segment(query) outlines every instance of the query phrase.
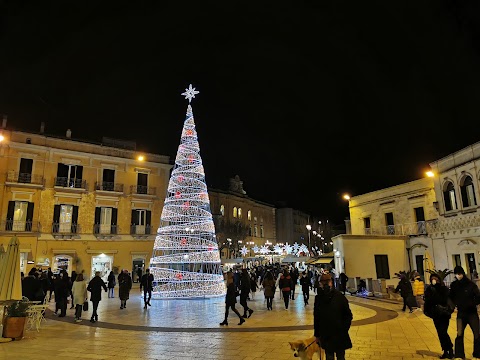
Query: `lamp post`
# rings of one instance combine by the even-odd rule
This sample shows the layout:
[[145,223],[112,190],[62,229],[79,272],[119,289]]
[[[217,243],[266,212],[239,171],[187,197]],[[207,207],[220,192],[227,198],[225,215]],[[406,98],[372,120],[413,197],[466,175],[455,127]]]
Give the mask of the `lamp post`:
[[308,252],[310,255],[310,248],[311,244],[310,235],[311,237],[310,233],[311,229],[312,228],[310,224],[308,224],[307,223],[306,228],[308,232]]

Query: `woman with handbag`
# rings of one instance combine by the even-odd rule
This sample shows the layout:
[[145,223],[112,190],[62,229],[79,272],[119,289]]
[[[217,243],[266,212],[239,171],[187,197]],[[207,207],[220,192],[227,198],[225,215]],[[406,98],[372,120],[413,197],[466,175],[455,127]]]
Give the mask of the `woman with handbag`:
[[88,310],[87,289],[86,284],[84,280],[83,273],[77,274],[77,276],[72,286],[72,303],[75,307],[75,322],[81,322],[82,311],[86,303],[87,309],[84,310]]
[[442,349],[445,352],[440,357],[440,359],[452,359],[454,358],[452,342],[448,334],[448,329],[449,323],[454,307],[449,298],[449,289],[444,284],[438,275],[432,274],[430,277],[430,284],[425,291],[424,314],[432,319],[434,323]]

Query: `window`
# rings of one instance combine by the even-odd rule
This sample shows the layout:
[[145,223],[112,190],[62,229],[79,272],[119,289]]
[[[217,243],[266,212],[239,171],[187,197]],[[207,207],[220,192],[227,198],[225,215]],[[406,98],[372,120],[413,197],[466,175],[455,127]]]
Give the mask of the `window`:
[[416,207],[418,208],[414,208],[415,215],[416,221],[417,222],[425,221],[424,208],[422,207]]
[[370,217],[365,217],[364,220],[364,225],[365,235],[367,235],[371,234],[371,226]]
[[264,235],[264,227],[262,223],[260,226],[260,237],[262,238],[266,237]]
[[225,209],[224,205],[221,205],[220,208],[220,212],[222,216],[225,216]]
[[388,262],[388,255],[374,255],[375,257],[375,262],[377,277],[377,279],[390,279],[389,265]]
[[417,271],[421,276],[423,279],[424,273],[424,256],[422,255],[416,255],[415,257],[416,269]]
[[453,257],[453,267],[458,266],[462,266],[461,261],[461,259],[460,254],[454,254]]
[[238,218],[241,219],[242,219],[242,209],[240,208],[238,208]]
[[96,207],[95,211],[95,215],[94,234],[117,234],[117,214],[118,212],[116,208],[108,207]]
[[131,228],[131,234],[151,234],[151,211],[143,209],[132,209]]
[[416,223],[416,233],[411,235],[420,234],[426,234],[426,228],[425,219],[424,208],[422,207],[416,207],[418,208],[414,208]]
[[57,176],[55,186],[77,188],[82,188],[83,183],[82,179],[83,171],[83,166],[77,165],[68,165],[60,163],[59,162],[57,170]]
[[395,230],[393,213],[391,212],[387,213],[385,213],[385,218],[387,230],[387,234],[389,235],[393,235],[395,234]]
[[103,169],[102,180],[102,186],[101,190],[108,191],[114,191],[115,174],[115,170],[111,169]]
[[462,203],[464,208],[470,207],[476,205],[476,200],[474,192],[474,188],[472,179],[470,176],[466,176],[460,188],[461,189]]
[[252,227],[250,224],[249,229],[249,236],[252,236],[253,230],[252,232]]
[[237,209],[235,206],[233,209],[233,217],[236,218],[237,218]]
[[254,225],[254,236],[257,237],[258,237],[258,229],[257,225]]
[[247,218],[250,222],[252,219],[252,215],[251,210],[248,210],[247,214]]
[[78,214],[78,206],[65,204],[54,205],[54,211],[52,228],[52,232],[57,233],[77,233],[77,226]]
[[31,183],[32,171],[33,163],[33,159],[31,159],[21,158],[20,163],[20,165],[18,177],[18,182],[21,183]]
[[452,182],[447,182],[444,187],[444,194],[445,210],[448,211],[456,210],[457,208],[456,200],[455,195],[455,191],[454,186]]
[[140,173],[140,171],[137,175],[137,194],[147,194],[148,192],[148,174],[146,173]]
[[263,217],[260,217],[260,222],[263,223]]
[[32,231],[32,225],[34,204],[29,202],[15,201],[9,201],[7,213],[6,223],[5,230],[10,231]]
[[254,222],[257,222],[257,217],[254,217]]

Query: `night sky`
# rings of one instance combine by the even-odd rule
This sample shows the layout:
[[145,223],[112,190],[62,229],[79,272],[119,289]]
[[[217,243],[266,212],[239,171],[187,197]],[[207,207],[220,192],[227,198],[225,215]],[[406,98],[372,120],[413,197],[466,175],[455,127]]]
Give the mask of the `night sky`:
[[145,1],[141,2],[85,1],[0,1],[0,114],[8,114],[8,127],[36,132],[44,120],[47,133],[62,135],[70,127],[73,138],[99,140],[104,136],[136,141],[138,149],[175,157],[180,138],[187,103],[180,94],[191,83],[201,92],[192,103],[208,187],[226,189],[230,178],[239,174],[249,197],[277,205],[281,203],[340,223],[348,214],[348,204],[340,198],[344,191],[357,195],[421,178],[429,163],[480,140],[477,128],[480,120],[480,4],[479,0],[451,1],[440,0],[368,1],[321,0],[309,1]]

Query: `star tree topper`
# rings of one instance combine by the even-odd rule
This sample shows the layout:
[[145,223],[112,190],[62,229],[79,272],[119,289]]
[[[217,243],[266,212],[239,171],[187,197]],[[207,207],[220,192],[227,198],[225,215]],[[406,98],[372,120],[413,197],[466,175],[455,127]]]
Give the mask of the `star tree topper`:
[[191,104],[191,100],[196,97],[194,96],[200,92],[198,91],[196,91],[195,88],[192,88],[192,83],[191,85],[190,83],[189,88],[185,89],[185,92],[181,94],[181,95],[185,96],[185,100],[186,98]]

